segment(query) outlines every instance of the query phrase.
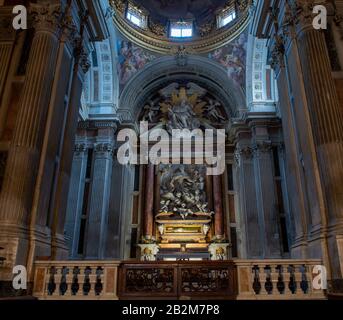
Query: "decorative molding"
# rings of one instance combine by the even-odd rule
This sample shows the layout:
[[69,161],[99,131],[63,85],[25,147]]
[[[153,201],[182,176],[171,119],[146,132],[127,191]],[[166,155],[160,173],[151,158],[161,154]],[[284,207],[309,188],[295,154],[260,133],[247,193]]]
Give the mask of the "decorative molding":
[[114,132],[116,132],[118,127],[116,122],[114,121],[107,120],[105,121],[80,121],[78,124],[78,128],[81,129],[93,130],[100,129],[104,129],[109,128],[113,129]]

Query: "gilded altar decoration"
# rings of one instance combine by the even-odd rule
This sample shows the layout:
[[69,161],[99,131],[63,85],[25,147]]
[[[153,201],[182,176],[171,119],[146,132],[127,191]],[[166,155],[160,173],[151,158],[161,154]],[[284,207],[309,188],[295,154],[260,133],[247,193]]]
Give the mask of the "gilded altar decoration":
[[211,243],[208,249],[211,255],[211,260],[226,260],[229,258],[228,253],[228,252],[230,245],[229,243],[224,243]]
[[159,247],[155,244],[139,244],[138,246],[140,247],[141,255],[141,260],[144,261],[154,261],[156,260],[156,256],[159,251]]

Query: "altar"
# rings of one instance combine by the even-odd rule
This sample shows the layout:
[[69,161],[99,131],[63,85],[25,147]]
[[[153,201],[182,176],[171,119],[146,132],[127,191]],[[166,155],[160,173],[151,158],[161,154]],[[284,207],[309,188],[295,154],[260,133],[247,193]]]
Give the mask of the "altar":
[[148,166],[152,173],[153,168],[155,182],[157,177],[159,190],[158,209],[150,208],[153,212],[148,219],[145,219],[145,227],[152,234],[144,237],[139,245],[141,249],[141,261],[153,261],[157,260],[172,261],[223,260],[228,258],[229,245],[224,236],[222,204],[219,197],[213,193],[220,190],[220,179],[212,177],[206,177],[206,167],[199,165],[181,165],[170,165]]

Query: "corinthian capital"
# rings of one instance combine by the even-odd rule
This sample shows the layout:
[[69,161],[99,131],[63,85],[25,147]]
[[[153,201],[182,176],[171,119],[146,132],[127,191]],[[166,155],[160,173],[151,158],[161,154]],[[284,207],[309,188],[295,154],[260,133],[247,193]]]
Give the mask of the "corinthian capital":
[[288,19],[287,23],[296,27],[300,29],[313,28],[313,22],[316,15],[314,11],[314,7],[318,5],[322,5],[323,6],[328,7],[327,1],[309,0],[290,0],[287,4],[287,13]]
[[45,31],[57,34],[60,30],[62,22],[61,23],[62,15],[62,11],[61,4],[37,3],[31,3],[29,11],[30,15],[32,19],[33,25],[36,31]]
[[95,149],[97,156],[108,156],[112,157],[114,153],[114,145],[111,143],[99,143],[95,145]]

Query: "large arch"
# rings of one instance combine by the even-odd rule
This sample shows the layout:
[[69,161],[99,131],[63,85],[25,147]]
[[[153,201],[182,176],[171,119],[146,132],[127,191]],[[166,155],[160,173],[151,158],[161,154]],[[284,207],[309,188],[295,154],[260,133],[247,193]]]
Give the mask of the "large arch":
[[156,60],[137,73],[127,84],[122,93],[120,99],[118,113],[120,122],[125,123],[131,123],[137,121],[141,110],[149,97],[155,92],[169,83],[175,81],[192,81],[204,87],[222,103],[229,117],[236,117],[244,113],[247,109],[245,97],[242,89],[235,84],[228,76],[226,69],[217,63],[205,57],[190,55],[181,60],[174,56],[163,57]]

